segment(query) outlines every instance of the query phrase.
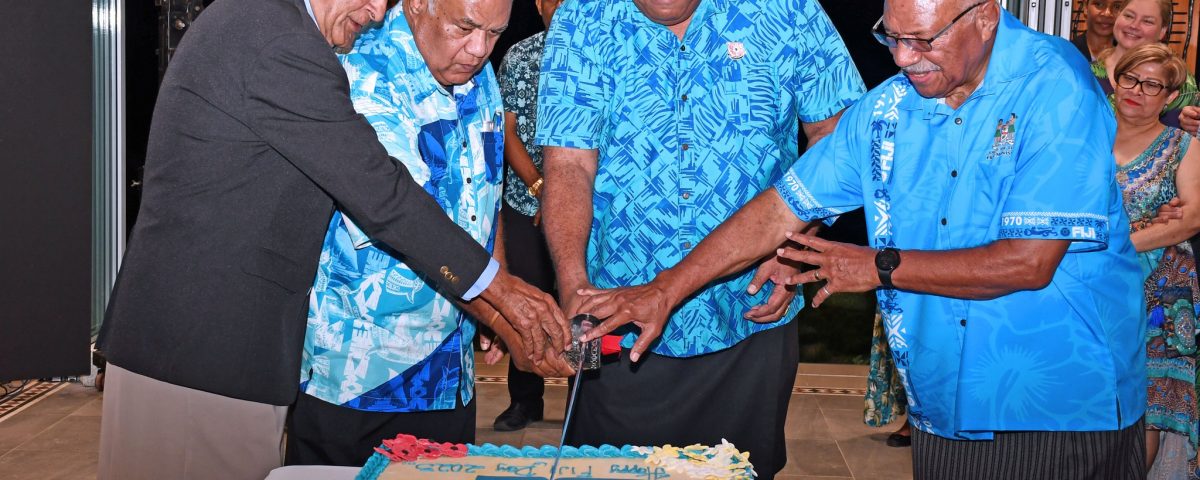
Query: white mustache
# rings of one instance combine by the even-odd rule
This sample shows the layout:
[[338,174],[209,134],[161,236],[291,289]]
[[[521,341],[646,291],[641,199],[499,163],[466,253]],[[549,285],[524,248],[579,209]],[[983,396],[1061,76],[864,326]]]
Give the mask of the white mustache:
[[927,63],[920,63],[901,68],[905,73],[918,74],[922,74],[941,70],[941,68],[935,65]]

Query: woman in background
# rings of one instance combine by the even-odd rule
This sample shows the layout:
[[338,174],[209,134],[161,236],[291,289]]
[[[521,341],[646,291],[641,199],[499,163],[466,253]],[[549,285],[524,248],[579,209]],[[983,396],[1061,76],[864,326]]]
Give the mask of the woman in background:
[[1130,219],[1131,237],[1145,276],[1144,289],[1147,308],[1147,343],[1148,405],[1145,421],[1147,429],[1147,467],[1154,465],[1160,444],[1174,434],[1186,440],[1185,455],[1170,465],[1160,465],[1155,470],[1169,478],[1196,478],[1196,452],[1199,439],[1196,394],[1196,308],[1200,288],[1197,283],[1195,259],[1188,239],[1200,231],[1200,210],[1184,209],[1182,218],[1166,223],[1152,222],[1159,207],[1178,196],[1185,204],[1200,201],[1200,146],[1191,134],[1161,123],[1159,116],[1164,107],[1177,98],[1186,76],[1186,65],[1167,46],[1153,43],[1127,51],[1113,69],[1118,130],[1113,151],[1117,166],[1117,179],[1122,188],[1125,208]]
[[[1114,78],[1114,69],[1126,53],[1138,47],[1149,44],[1162,44],[1168,32],[1171,22],[1173,6],[1171,0],[1128,0],[1115,20],[1113,32],[1116,43],[1114,47],[1101,53],[1098,58],[1092,65],[1092,69],[1102,88],[1109,96],[1110,102],[1117,102],[1113,94],[1117,90]],[[1163,123],[1196,134],[1200,128],[1200,107],[1196,106],[1200,99],[1196,96],[1197,87],[1195,79],[1185,71],[1185,82],[1181,85],[1178,95],[1166,105],[1160,115]]]
[[1072,39],[1072,43],[1084,56],[1089,62],[1095,61],[1102,52],[1114,46],[1114,23],[1117,13],[1121,11],[1124,0],[1088,0],[1085,7],[1086,17],[1086,29],[1084,33]]

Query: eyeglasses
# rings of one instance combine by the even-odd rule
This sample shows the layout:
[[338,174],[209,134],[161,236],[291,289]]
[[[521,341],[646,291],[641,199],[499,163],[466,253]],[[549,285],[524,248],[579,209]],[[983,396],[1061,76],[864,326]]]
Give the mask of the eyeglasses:
[[883,27],[883,17],[880,18],[872,28],[872,33],[877,41],[890,49],[897,48],[899,44],[903,44],[907,47],[918,52],[928,52],[933,50],[932,42],[947,32],[951,27],[968,13],[974,9],[992,0],[984,0],[969,7],[957,16],[945,27],[928,39],[913,37],[898,37],[888,34]]
[[1165,85],[1153,80],[1141,80],[1134,76],[1127,73],[1117,76],[1117,85],[1125,89],[1132,89],[1139,86],[1142,93],[1149,96],[1157,96],[1164,90]]

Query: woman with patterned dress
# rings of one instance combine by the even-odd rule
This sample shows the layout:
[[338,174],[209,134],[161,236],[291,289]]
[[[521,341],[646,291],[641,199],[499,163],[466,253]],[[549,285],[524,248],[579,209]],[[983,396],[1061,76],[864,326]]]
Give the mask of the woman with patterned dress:
[[[1166,37],[1172,18],[1172,0],[1130,0],[1124,4],[1115,21],[1113,32],[1116,45],[1101,53],[1091,66],[1092,71],[1111,102],[1115,102],[1116,84],[1114,80],[1114,69],[1126,53],[1140,46],[1150,44],[1161,44]],[[1197,95],[1197,83],[1192,75],[1186,75],[1186,79],[1179,89],[1179,95],[1175,96],[1160,113],[1162,122],[1168,126],[1177,127],[1194,134],[1200,129],[1200,99]]]
[[1200,147],[1193,136],[1179,129],[1161,124],[1159,115],[1165,106],[1177,97],[1185,78],[1185,65],[1171,50],[1161,44],[1150,44],[1128,51],[1115,68],[1117,132],[1113,153],[1117,163],[1117,179],[1122,188],[1125,208],[1130,220],[1132,239],[1145,275],[1144,292],[1147,309],[1147,335],[1148,406],[1145,421],[1147,432],[1147,467],[1154,465],[1160,443],[1171,434],[1187,438],[1186,462],[1174,462],[1174,466],[1159,465],[1157,469],[1170,478],[1196,477],[1196,448],[1199,440],[1196,392],[1196,308],[1200,287],[1197,283],[1196,264],[1189,238],[1200,230],[1200,210],[1184,208],[1183,218],[1163,223],[1153,222],[1158,208],[1177,196],[1186,206],[1200,201]]

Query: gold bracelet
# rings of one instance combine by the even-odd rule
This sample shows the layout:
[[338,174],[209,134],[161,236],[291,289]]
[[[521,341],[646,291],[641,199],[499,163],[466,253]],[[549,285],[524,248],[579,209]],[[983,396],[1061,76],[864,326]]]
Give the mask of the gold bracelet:
[[541,188],[544,182],[544,177],[539,177],[533,184],[527,187],[527,191],[530,195],[534,197],[538,197],[540,193]]

